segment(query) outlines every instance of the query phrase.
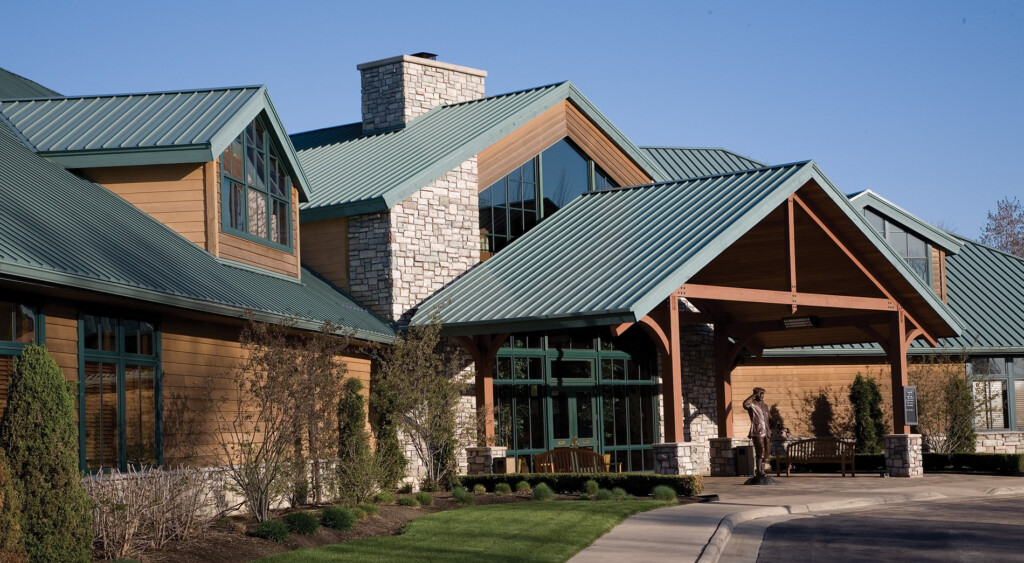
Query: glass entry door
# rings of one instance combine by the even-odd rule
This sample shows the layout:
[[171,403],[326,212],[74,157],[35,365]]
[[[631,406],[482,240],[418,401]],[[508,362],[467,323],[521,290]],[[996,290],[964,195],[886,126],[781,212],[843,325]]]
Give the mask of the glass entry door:
[[593,450],[597,450],[597,440],[595,426],[596,396],[593,389],[576,389],[569,387],[552,387],[550,394],[550,416],[551,446],[555,448],[576,447]]

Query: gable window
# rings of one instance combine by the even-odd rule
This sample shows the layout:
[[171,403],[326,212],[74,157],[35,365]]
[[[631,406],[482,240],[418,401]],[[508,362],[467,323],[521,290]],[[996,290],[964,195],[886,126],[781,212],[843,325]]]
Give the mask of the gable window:
[[532,159],[481,192],[479,198],[481,241],[481,251],[487,256],[500,250],[545,218],[551,215],[585,192],[617,187],[616,183],[595,163],[578,150],[568,139],[562,139]]
[[124,471],[128,466],[139,467],[159,464],[161,456],[159,445],[159,335],[153,322],[104,316],[82,315],[80,323],[80,374],[79,397],[80,453],[82,467],[89,471],[117,468]]
[[879,235],[883,237],[890,245],[920,278],[927,283],[931,285],[931,250],[926,241],[907,231],[901,226],[866,208],[863,212],[866,219]]
[[14,370],[15,359],[26,345],[36,341],[37,333],[37,318],[36,311],[33,307],[16,302],[0,300],[0,413],[2,413],[6,405],[10,380]]
[[291,205],[291,181],[267,128],[258,116],[225,150],[221,157],[222,186],[221,193],[223,226],[225,231],[262,242],[267,242],[286,247],[290,247]]

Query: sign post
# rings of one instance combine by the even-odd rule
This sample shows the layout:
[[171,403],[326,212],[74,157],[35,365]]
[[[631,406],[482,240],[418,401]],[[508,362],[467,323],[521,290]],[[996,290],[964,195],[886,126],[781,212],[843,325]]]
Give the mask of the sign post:
[[918,424],[918,410],[916,386],[903,386],[903,404],[905,424],[909,426]]

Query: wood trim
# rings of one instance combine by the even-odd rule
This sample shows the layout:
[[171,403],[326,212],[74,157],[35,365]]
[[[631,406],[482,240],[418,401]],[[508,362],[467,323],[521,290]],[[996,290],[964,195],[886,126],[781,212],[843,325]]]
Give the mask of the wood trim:
[[294,274],[296,278],[301,278],[302,274],[302,269],[300,245],[300,225],[298,188],[293,187],[291,200],[292,210],[291,227],[290,232],[293,242],[292,249],[295,259],[295,272]]
[[215,256],[219,255],[219,211],[218,183],[219,158],[211,162],[205,163],[203,169],[204,174],[205,216],[206,238],[206,250]]
[[703,285],[695,284],[685,284],[676,292],[677,296],[692,299],[704,299],[786,305],[799,305],[834,308],[883,311],[894,311],[898,309],[898,305],[890,299],[793,292]]
[[787,199],[787,214],[788,244],[789,282],[790,290],[794,297],[794,301],[791,306],[791,313],[796,314],[798,307],[795,301],[797,289],[796,256],[795,231],[794,202],[794,196],[792,193]]

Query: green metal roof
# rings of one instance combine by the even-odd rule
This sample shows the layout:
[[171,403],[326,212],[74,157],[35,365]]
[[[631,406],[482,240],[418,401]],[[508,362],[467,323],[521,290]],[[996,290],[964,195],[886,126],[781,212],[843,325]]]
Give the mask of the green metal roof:
[[234,317],[243,317],[251,310],[259,320],[296,319],[300,328],[317,329],[325,319],[352,331],[358,339],[388,342],[395,337],[390,324],[304,269],[301,280],[263,273],[221,261],[101,186],[78,177],[29,151],[6,127],[0,126],[0,225],[0,277],[61,286]]
[[665,173],[665,180],[690,178],[735,172],[765,167],[766,164],[740,155],[722,148],[653,147],[639,147],[647,154],[649,158],[660,166]]
[[581,196],[491,258],[477,266],[423,303],[411,321],[414,325],[429,322],[432,312],[438,309],[449,333],[500,332],[632,322],[639,320],[812,178],[901,274],[920,301],[932,307],[949,327],[958,333],[960,325],[936,297],[871,228],[812,161],[675,182],[593,192]]
[[862,210],[866,207],[871,209],[910,230],[933,245],[941,248],[951,255],[958,252],[962,244],[958,238],[920,219],[870,190],[866,190],[849,196],[850,201],[857,209]]
[[569,81],[557,84],[456,104],[439,106],[411,121],[406,127],[394,131],[363,136],[350,125],[294,135],[300,147],[299,159],[316,192],[302,210],[302,220],[317,220],[386,210],[563,100],[570,99],[633,160],[656,180],[664,179],[662,171],[609,121]]
[[33,81],[13,73],[0,67],[0,100],[17,98],[19,99],[39,97],[59,97],[60,94]]
[[295,156],[291,143],[263,85],[248,87],[135,94],[0,101],[0,119],[6,120],[25,145],[37,153],[67,168],[81,168],[211,161],[218,157],[238,134],[261,112],[268,120],[271,131],[284,153],[283,157],[304,201],[308,195],[308,184]]

